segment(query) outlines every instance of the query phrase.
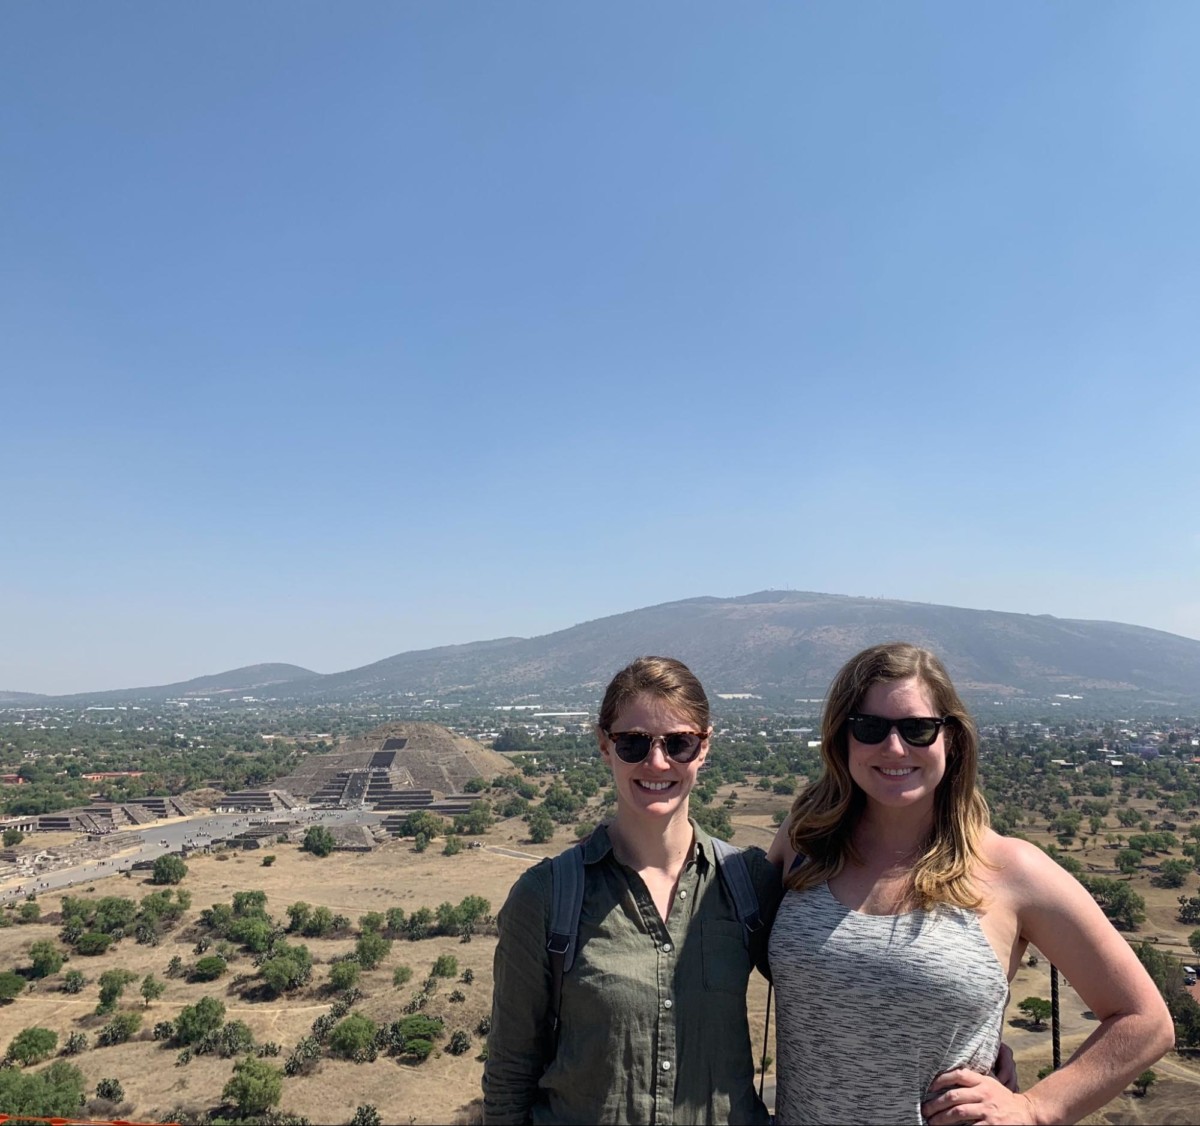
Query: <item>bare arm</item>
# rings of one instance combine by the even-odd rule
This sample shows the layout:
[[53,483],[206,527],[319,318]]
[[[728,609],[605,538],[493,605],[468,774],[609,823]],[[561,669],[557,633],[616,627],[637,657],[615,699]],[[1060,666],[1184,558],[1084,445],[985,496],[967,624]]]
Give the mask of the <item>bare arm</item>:
[[[931,1089],[945,1092],[925,1104],[926,1117],[937,1125],[962,1121],[1072,1123],[1091,1113],[1119,1094],[1138,1074],[1173,1046],[1173,1023],[1159,992],[1124,938],[1115,929],[1086,890],[1060,866],[1034,846],[1015,839],[993,838],[994,860],[1003,866],[993,881],[999,896],[1008,899],[1016,913],[1020,939],[1035,944],[1066,977],[1101,1023],[1064,1066],[1033,1086],[1024,1095],[998,1094],[987,1085],[993,1081],[956,1070],[938,1078]],[[994,1108],[983,1117],[969,1112],[963,1086]]]
[[767,858],[778,867],[780,867],[785,876],[789,870],[796,854],[790,843],[789,832],[792,821],[792,816],[789,812],[788,816],[779,828],[767,852]]

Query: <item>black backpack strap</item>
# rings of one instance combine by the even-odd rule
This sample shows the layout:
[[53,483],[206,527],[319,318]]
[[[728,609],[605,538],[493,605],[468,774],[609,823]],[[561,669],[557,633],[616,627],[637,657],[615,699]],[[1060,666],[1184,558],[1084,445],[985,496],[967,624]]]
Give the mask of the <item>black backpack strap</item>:
[[751,936],[762,929],[763,924],[757,896],[742,851],[722,839],[711,838],[719,874],[734,904],[735,912],[743,928],[743,934],[746,944],[750,944]]
[[576,845],[554,857],[551,862],[552,894],[549,938],[547,944],[551,966],[552,984],[550,1019],[552,1029],[557,1030],[561,1008],[563,975],[571,969],[575,957],[584,890],[584,866],[582,846]]
[[[743,853],[729,842],[716,838],[711,838],[719,874],[734,904],[736,914],[743,928],[743,938],[748,948],[751,944],[752,938],[763,929],[763,925],[757,895],[750,877]],[[762,1056],[760,1062],[759,1099],[763,1095],[769,1035],[771,1002],[773,991],[773,984],[768,975],[768,987]]]

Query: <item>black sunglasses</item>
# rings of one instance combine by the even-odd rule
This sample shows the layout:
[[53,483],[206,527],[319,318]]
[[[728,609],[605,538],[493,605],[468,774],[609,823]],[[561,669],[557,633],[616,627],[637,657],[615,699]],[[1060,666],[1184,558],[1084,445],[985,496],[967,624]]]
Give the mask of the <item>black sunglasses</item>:
[[676,732],[663,735],[652,735],[642,732],[615,732],[604,730],[605,734],[613,744],[617,755],[624,762],[633,764],[641,762],[648,756],[655,742],[661,741],[665,754],[677,763],[688,764],[697,757],[705,739],[704,735],[693,732]]
[[850,732],[858,742],[868,745],[881,744],[895,727],[904,742],[912,746],[929,747],[938,737],[941,728],[946,724],[953,721],[953,717],[908,717],[900,719],[893,719],[869,714],[853,713],[848,718]]

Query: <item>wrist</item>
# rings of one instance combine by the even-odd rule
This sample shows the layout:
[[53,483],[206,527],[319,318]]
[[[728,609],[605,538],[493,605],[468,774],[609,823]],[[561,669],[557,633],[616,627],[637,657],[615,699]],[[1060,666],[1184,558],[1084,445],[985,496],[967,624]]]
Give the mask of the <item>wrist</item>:
[[1045,1126],[1034,1101],[1028,1093],[1019,1093],[1018,1097],[1023,1100],[1027,1109],[1027,1116],[1026,1121],[1032,1126]]

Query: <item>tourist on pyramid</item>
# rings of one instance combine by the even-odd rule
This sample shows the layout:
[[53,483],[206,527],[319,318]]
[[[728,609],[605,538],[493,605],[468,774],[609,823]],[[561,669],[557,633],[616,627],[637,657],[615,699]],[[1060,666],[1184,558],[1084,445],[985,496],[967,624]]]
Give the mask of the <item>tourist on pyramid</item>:
[[[1071,1123],[1103,1106],[1173,1045],[1173,1023],[1157,989],[1132,950],[1082,886],[1037,846],[990,830],[986,803],[976,786],[977,728],[937,657],[910,644],[891,643],[864,650],[843,666],[829,689],[822,724],[822,775],[800,792],[769,853],[783,868],[787,888],[770,937],[770,966],[777,995],[777,1121],[782,1124],[868,1123]],[[1019,1094],[987,1075],[997,1051],[1010,983],[1030,943],[1062,971],[1100,1023],[1064,1066]]]
[[[695,676],[675,659],[647,656],[620,671],[607,688],[598,720],[599,751],[611,767],[617,798],[616,817],[562,857],[538,863],[519,878],[499,915],[492,1018],[484,1080],[484,1123],[767,1123],[770,1117],[756,1091],[746,1003],[747,979],[756,962],[765,966],[765,933],[781,894],[780,874],[761,849],[735,850],[736,876],[715,841],[689,818],[689,794],[708,753],[711,730],[708,700]],[[555,930],[554,896],[573,886],[582,903],[564,913],[563,936]],[[735,885],[748,895],[751,908],[734,903]]]

